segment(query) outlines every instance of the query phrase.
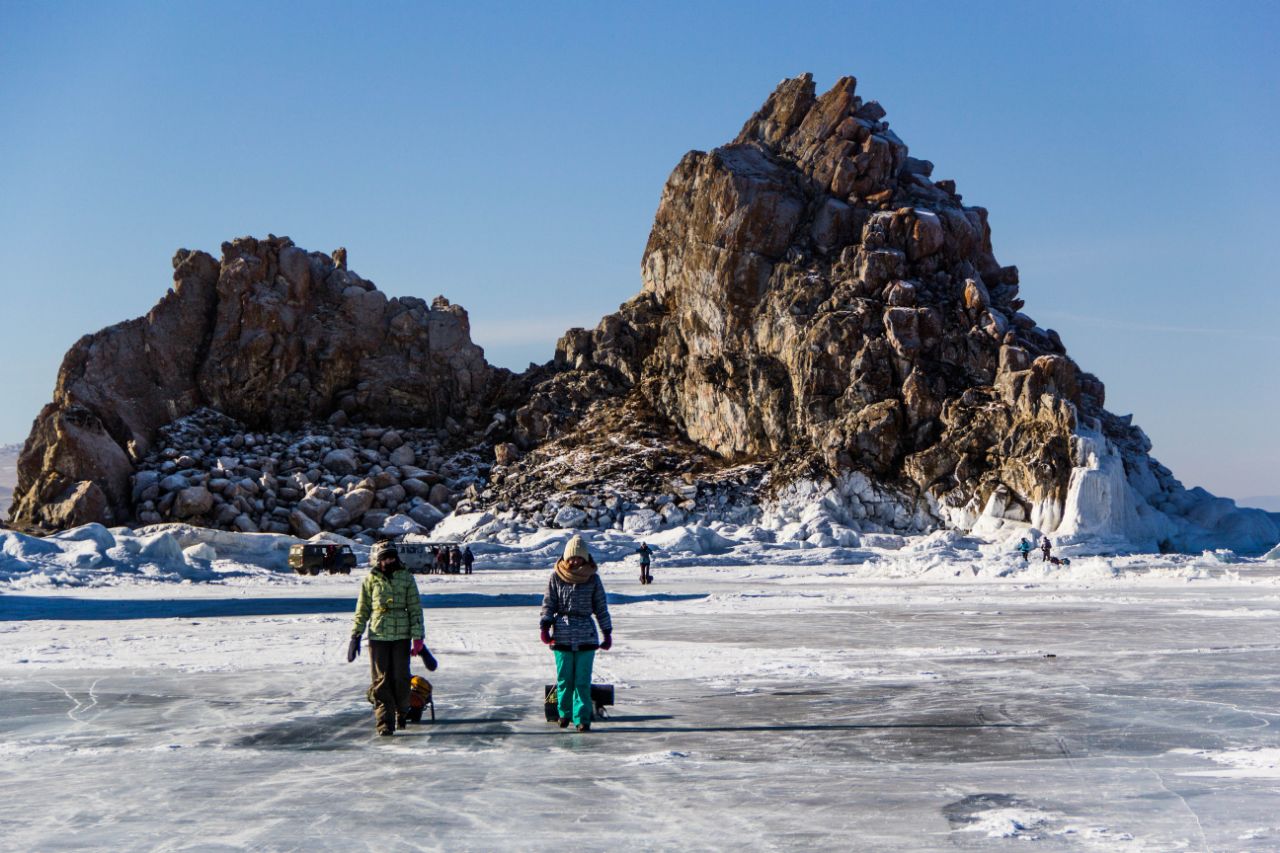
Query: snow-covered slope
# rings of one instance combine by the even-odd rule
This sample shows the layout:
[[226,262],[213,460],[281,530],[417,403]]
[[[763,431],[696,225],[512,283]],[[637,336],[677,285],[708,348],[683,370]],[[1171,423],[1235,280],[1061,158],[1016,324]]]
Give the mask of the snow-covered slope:
[[1022,531],[1051,536],[1058,545],[1072,545],[1092,551],[1143,552],[1174,551],[1188,553],[1225,548],[1243,554],[1258,555],[1280,542],[1280,525],[1275,516],[1260,509],[1237,506],[1234,501],[1212,495],[1202,488],[1184,489],[1179,482],[1161,482],[1149,456],[1124,452],[1098,430],[1080,425],[1072,438],[1073,469],[1061,519],[1045,519],[1040,527],[1033,512],[1031,526],[1004,519],[990,503],[973,530],[980,532]]

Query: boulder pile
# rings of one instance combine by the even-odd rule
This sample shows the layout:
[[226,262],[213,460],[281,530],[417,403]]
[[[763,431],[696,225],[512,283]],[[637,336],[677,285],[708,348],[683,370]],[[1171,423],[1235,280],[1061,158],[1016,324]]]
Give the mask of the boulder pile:
[[201,409],[159,430],[155,448],[139,465],[130,485],[136,520],[142,524],[176,521],[244,532],[277,532],[309,538],[325,530],[366,542],[390,533],[427,532],[481,484],[490,466],[471,453],[446,451],[448,431],[312,424],[297,430],[253,432],[237,421],[211,409]]

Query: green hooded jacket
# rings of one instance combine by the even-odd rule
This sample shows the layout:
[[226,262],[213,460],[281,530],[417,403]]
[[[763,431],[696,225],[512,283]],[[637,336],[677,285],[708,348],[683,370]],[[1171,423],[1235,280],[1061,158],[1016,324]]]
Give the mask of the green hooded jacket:
[[423,616],[418,587],[412,574],[402,566],[389,576],[375,568],[368,573],[362,582],[356,607],[352,636],[362,635],[367,624],[371,640],[388,641],[424,638]]

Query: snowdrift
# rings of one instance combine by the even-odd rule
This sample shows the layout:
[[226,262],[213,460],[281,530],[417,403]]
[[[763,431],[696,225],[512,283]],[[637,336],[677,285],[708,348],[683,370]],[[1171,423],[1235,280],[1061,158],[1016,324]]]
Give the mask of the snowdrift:
[[[581,534],[602,567],[638,567],[637,548],[645,541],[654,551],[657,572],[697,566],[754,567],[809,567],[818,571],[838,571],[859,578],[917,578],[930,581],[1039,580],[1098,582],[1133,572],[1189,580],[1246,573],[1257,567],[1280,562],[1280,545],[1260,558],[1249,558],[1229,549],[1207,549],[1195,555],[1152,555],[1100,549],[1098,539],[1059,543],[1054,555],[1070,559],[1066,566],[1042,562],[1038,551],[1025,563],[1013,548],[1027,526],[1007,526],[987,537],[949,529],[913,536],[853,531],[818,510],[796,519],[775,518],[776,528],[720,522],[681,525],[638,536],[623,530],[583,530],[539,528],[483,512],[450,517],[433,532],[431,540],[467,542],[477,557],[477,570],[543,569],[555,564],[570,536]],[[287,567],[288,548],[304,540],[277,534],[234,533],[176,524],[156,525],[135,530],[90,524],[44,538],[8,531],[0,532],[0,590],[57,587],[95,587],[134,583],[230,582],[234,580],[307,583]],[[313,541],[340,541],[352,545],[363,564],[370,550],[364,545],[323,533]]]

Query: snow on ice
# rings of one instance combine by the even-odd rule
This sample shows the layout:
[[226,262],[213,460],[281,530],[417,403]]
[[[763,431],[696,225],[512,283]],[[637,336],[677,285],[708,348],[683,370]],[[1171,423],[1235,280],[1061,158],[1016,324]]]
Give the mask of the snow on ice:
[[[986,849],[1177,850],[1280,849],[1274,802],[1280,709],[1280,561],[1217,550],[1185,555],[1124,554],[1075,543],[1069,567],[1023,560],[1012,551],[1018,527],[980,536],[948,530],[913,536],[852,530],[837,514],[783,510],[774,524],[691,523],[638,534],[620,530],[582,530],[600,560],[616,628],[616,647],[598,656],[595,680],[615,684],[618,704],[589,734],[566,733],[542,722],[541,687],[553,676],[550,655],[536,638],[537,610],[550,565],[573,530],[527,528],[486,513],[446,518],[430,538],[469,539],[478,558],[475,576],[420,576],[429,643],[442,664],[434,674],[438,720],[378,743],[364,696],[368,666],[344,662],[358,576],[297,577],[285,565],[291,537],[162,525],[135,530],[90,525],[43,539],[0,532],[0,780],[6,792],[0,847],[25,850],[51,847],[51,827],[92,849],[352,849],[374,837],[410,849],[562,849],[569,838],[581,849]],[[638,542],[655,546],[654,586],[639,586]]]

